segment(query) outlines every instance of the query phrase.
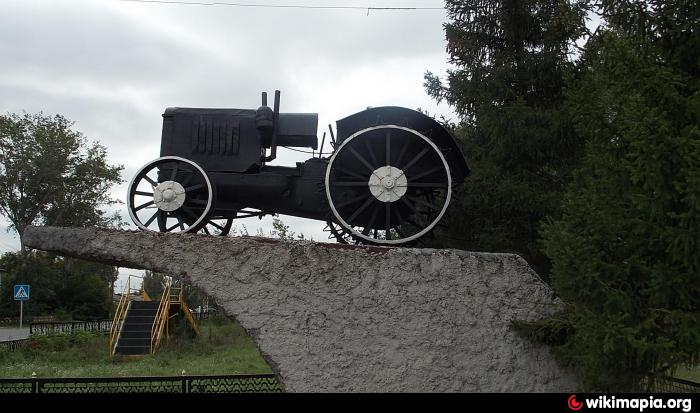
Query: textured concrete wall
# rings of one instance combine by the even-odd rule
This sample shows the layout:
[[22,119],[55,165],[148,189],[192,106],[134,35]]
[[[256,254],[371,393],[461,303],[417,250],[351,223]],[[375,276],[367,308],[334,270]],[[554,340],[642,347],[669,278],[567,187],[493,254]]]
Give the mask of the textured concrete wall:
[[509,329],[511,319],[538,319],[552,312],[557,304],[550,290],[518,255],[493,254],[446,250],[350,247],[308,242],[281,242],[251,238],[238,238],[84,229],[37,227],[26,230],[25,244],[31,247],[127,267],[146,268],[170,274],[185,274],[194,284],[213,296],[251,335],[287,391],[471,391],[494,392],[569,391],[577,389],[573,377],[559,368],[546,348],[530,343]]

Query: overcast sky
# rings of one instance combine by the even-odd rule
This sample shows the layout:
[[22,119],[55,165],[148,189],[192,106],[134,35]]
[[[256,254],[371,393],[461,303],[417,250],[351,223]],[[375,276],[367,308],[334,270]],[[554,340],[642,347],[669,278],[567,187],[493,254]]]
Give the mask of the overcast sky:
[[[319,113],[319,139],[328,124],[370,106],[393,105],[424,109],[455,120],[450,108],[430,100],[422,85],[425,70],[443,74],[447,68],[443,27],[446,18],[444,10],[401,11],[273,8],[188,5],[128,2],[117,0],[0,0],[0,112],[57,112],[75,121],[75,128],[108,148],[110,163],[125,165],[123,179],[128,181],[140,166],[159,156],[162,111],[168,106],[234,108],[256,108],[260,103],[260,91],[282,90],[281,111]],[[248,2],[243,0],[239,3],[319,6],[442,7],[441,0],[257,0]],[[292,230],[325,242],[322,222],[282,216]],[[276,164],[291,165],[307,156],[281,149]],[[19,246],[14,235],[1,231],[0,251],[16,250]],[[258,227],[269,233],[270,218],[243,221],[252,234]],[[113,197],[125,201],[126,182],[113,190]],[[133,228],[124,206],[119,211]]]

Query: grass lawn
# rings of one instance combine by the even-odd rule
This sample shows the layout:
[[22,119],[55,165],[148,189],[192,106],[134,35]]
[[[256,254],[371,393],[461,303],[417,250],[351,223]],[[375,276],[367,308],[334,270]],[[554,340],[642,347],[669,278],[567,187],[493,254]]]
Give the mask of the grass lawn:
[[20,351],[12,351],[0,349],[0,377],[29,377],[34,371],[38,377],[100,377],[123,376],[165,376],[180,375],[184,369],[187,375],[246,374],[271,373],[271,369],[262,358],[253,342],[239,325],[230,320],[211,320],[200,324],[201,336],[192,339],[185,334],[174,334],[168,342],[164,344],[154,356],[146,356],[140,359],[111,359],[108,355],[108,336],[82,332],[72,335],[61,335],[33,337],[28,345]]

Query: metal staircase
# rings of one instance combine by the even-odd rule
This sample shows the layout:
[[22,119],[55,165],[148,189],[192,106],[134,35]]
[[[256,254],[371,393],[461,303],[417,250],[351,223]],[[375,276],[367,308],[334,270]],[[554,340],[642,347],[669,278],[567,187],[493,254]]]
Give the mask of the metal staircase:
[[172,287],[172,278],[166,278],[162,295],[158,301],[153,300],[146,293],[142,294],[143,301],[136,301],[131,293],[130,283],[131,275],[128,280],[116,311],[110,334],[109,349],[112,356],[116,354],[132,356],[138,356],[155,353],[164,338],[169,335],[169,326],[174,318],[184,315],[186,321],[196,334],[200,334],[199,329],[184,299],[182,287]]
[[151,353],[151,331],[160,302],[150,301],[132,301],[131,305],[125,317],[115,349],[115,354],[130,355],[134,355],[147,354]]

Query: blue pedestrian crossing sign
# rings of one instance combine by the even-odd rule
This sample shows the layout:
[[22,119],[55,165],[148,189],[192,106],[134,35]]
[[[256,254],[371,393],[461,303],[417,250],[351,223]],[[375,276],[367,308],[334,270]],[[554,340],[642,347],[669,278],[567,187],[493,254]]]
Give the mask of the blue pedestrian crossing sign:
[[24,301],[29,299],[30,295],[30,285],[14,285],[14,300],[19,301]]

